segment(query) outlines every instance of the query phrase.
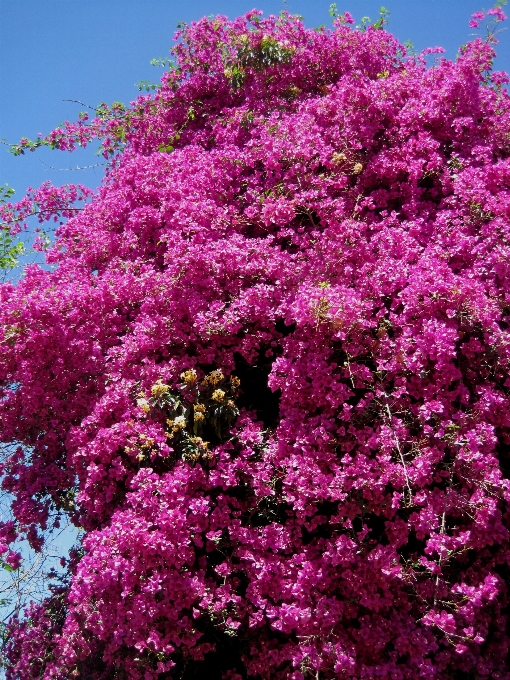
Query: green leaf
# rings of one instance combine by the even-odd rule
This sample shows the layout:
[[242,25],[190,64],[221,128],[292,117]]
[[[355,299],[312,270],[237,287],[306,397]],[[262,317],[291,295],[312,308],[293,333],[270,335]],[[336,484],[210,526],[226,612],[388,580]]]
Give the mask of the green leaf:
[[15,238],[10,233],[8,229],[5,225],[0,225],[0,269],[5,273],[15,268],[18,264],[18,258],[25,253],[25,246],[21,241],[15,242]]
[[140,80],[135,85],[138,89],[140,91],[144,90],[148,92],[155,90],[160,90],[161,88],[161,84],[155,83],[151,81],[144,80]]
[[406,40],[403,44],[409,54],[414,55],[416,54],[414,47],[414,43],[410,40]]
[[171,59],[159,57],[157,58],[151,59],[150,63],[152,66],[173,68],[173,64],[171,60]]
[[15,194],[15,190],[10,187],[7,184],[3,186],[0,186],[0,204],[4,204]]

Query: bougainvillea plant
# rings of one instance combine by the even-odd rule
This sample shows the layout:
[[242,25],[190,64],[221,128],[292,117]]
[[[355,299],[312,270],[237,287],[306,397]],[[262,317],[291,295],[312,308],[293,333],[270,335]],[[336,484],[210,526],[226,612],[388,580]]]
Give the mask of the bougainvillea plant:
[[[42,219],[68,217],[45,254],[51,270],[29,265],[20,283],[0,285],[0,438],[19,447],[3,464],[3,488],[13,495],[13,520],[1,529],[3,560],[20,561],[12,546],[17,535],[26,535],[37,550],[45,531],[65,512],[86,533],[82,543],[69,557],[67,580],[10,624],[6,655],[9,680],[216,678],[398,680],[508,680],[510,546],[510,104],[505,73],[492,72],[495,33],[473,38],[453,62],[439,56],[440,48],[412,55],[378,23],[354,28],[351,14],[335,16],[333,29],[308,30],[292,15],[264,18],[254,10],[240,19],[208,18],[182,28],[160,88],[126,107],[99,107],[96,119],[68,123],[40,141],[65,150],[98,138],[111,164],[100,189],[92,195],[82,187],[43,188],[0,210],[15,232],[33,212]],[[24,139],[14,150],[19,154],[39,144]],[[481,11],[471,18],[472,29],[488,19]],[[499,5],[487,14],[497,22],[505,18]]]

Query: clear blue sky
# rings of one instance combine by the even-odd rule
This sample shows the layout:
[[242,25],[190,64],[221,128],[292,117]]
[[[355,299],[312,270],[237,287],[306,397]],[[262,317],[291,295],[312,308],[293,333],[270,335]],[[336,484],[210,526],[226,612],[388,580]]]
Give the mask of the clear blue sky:
[[[77,99],[93,106],[102,101],[132,101],[138,93],[134,85],[139,80],[159,81],[162,70],[149,65],[151,58],[167,55],[178,21],[190,22],[205,15],[224,14],[232,18],[256,7],[268,14],[276,14],[283,8],[303,16],[307,26],[330,25],[329,0],[198,0],[187,2],[171,0],[0,0],[0,137],[14,143],[24,136],[35,138],[38,132],[47,133],[65,119],[75,119],[82,107],[62,100]],[[384,4],[391,11],[389,29],[401,41],[412,40],[419,51],[427,46],[442,45],[447,51],[446,56],[454,58],[459,46],[467,41],[472,31],[468,26],[469,15],[482,8],[483,0],[384,0]],[[13,157],[4,146],[0,146],[0,184],[7,183],[16,190],[16,198],[21,198],[27,186],[37,186],[48,178],[57,185],[75,181],[96,187],[102,177],[102,168],[79,171],[52,170],[48,167],[65,168],[101,162],[91,149],[70,154],[43,149],[20,157]],[[381,0],[336,0],[339,11],[349,10],[357,22],[365,15],[377,19]],[[500,36],[497,70],[510,70],[510,32],[504,31]]]

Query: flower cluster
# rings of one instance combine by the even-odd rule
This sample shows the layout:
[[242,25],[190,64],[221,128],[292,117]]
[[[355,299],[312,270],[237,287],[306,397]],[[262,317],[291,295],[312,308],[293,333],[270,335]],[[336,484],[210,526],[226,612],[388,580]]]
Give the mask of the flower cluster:
[[480,11],[474,13],[471,18],[469,22],[470,27],[475,29],[479,28],[480,23],[486,19],[491,19],[496,22],[500,22],[504,21],[508,18],[504,13],[500,3],[496,3],[495,7],[491,8],[486,12]]
[[[153,419],[159,413],[164,418],[166,435],[174,451],[180,453],[184,461],[195,463],[200,460],[211,461],[213,457],[209,447],[210,442],[203,439],[205,433],[217,443],[223,442],[239,413],[235,404],[240,384],[240,379],[232,375],[228,380],[219,369],[213,370],[200,382],[195,369],[189,369],[181,373],[180,395],[172,393],[170,386],[159,380],[150,387],[151,399],[145,398],[145,394],[141,392],[136,402],[146,416],[152,413]],[[150,449],[156,442],[142,434],[142,449]],[[142,450],[137,457],[142,462],[147,456]]]
[[36,215],[39,223],[51,220],[58,222],[59,218],[69,218],[74,216],[81,208],[75,205],[77,201],[85,201],[93,196],[93,191],[81,185],[65,185],[61,187],[52,186],[48,180],[37,190],[29,188],[25,197],[14,205],[8,202],[0,207],[0,219],[4,227],[9,229],[11,234],[16,234],[26,227],[26,219]]
[[[290,14],[265,19],[256,10],[239,19],[208,18],[181,29],[174,51],[176,66],[163,76],[161,89],[85,128],[83,144],[93,133],[118,154],[97,194],[60,227],[46,258],[56,266],[49,272],[31,265],[18,285],[0,285],[0,439],[22,445],[4,462],[2,486],[13,495],[14,524],[0,532],[1,540],[47,528],[54,517],[65,511],[86,533],[56,616],[54,596],[10,624],[6,658],[8,680],[123,679],[208,678],[437,680],[459,678],[509,680],[510,374],[510,103],[503,75],[491,76],[494,40],[472,39],[453,62],[438,56],[430,69],[425,55],[412,55],[379,25],[354,29],[348,13],[335,20],[333,29],[308,30]],[[86,120],[55,135],[60,148],[72,148]],[[12,217],[30,208],[9,206]]]

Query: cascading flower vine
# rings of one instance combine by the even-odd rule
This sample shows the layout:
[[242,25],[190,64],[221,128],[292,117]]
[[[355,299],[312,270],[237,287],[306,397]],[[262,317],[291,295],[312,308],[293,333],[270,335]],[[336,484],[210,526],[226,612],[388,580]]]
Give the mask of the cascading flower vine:
[[[131,104],[66,126],[46,138],[64,150],[97,137],[114,160],[99,191],[91,198],[83,188],[54,193],[44,187],[44,208],[68,217],[46,255],[52,271],[30,265],[20,283],[0,285],[0,439],[19,446],[3,466],[3,488],[14,495],[14,522],[0,530],[4,554],[18,533],[30,535],[33,544],[59,513],[68,513],[86,535],[70,562],[69,583],[11,623],[6,655],[8,680],[215,678],[398,680],[479,678],[509,680],[510,468],[510,105],[505,75],[491,73],[495,37],[472,39],[453,62],[438,56],[429,68],[425,55],[412,55],[379,25],[353,28],[350,13],[335,18],[333,30],[310,30],[289,13],[264,18],[254,10],[232,22],[219,15],[181,28],[173,52],[176,64],[163,76],[161,89]],[[5,219],[16,225],[32,210],[35,193],[23,203],[1,207]],[[73,215],[67,199],[89,199]]]

